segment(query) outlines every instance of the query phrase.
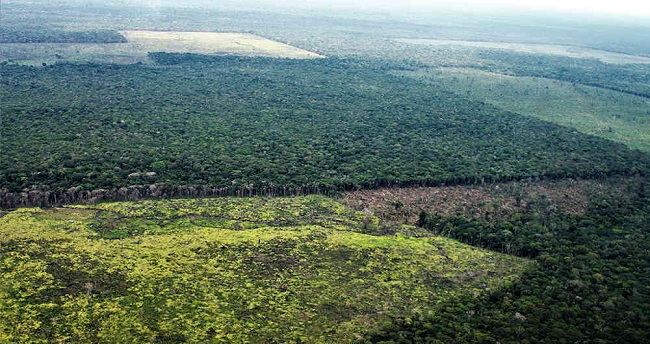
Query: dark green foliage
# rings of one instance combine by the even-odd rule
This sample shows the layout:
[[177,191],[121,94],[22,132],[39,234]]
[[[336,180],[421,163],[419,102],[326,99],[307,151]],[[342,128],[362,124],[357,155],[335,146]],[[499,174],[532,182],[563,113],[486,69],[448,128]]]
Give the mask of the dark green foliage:
[[127,42],[126,38],[118,32],[114,30],[71,31],[58,30],[54,29],[28,29],[22,30],[16,29],[0,28],[0,43],[123,43]]
[[[191,185],[202,187],[215,195],[215,188],[245,195],[258,193],[289,194],[301,189],[316,192],[363,186],[418,185],[449,183],[478,183],[535,176],[558,178],[573,176],[592,177],[643,170],[646,158],[619,145],[548,123],[499,110],[484,103],[471,102],[432,86],[388,75],[369,62],[331,58],[311,61],[255,58],[154,54],[155,60],[181,64],[170,67],[99,65],[57,65],[44,68],[1,66],[3,115],[5,121],[1,129],[0,189],[4,189],[4,206],[53,204],[64,199],[71,201],[94,197],[86,192],[99,189],[110,199],[127,199],[157,195],[146,186],[136,191],[119,189],[130,185],[153,185],[169,191],[166,196],[198,196],[200,192],[177,187]],[[33,195],[6,195],[25,189],[38,190]]]
[[[81,28],[100,18],[109,26],[197,30],[250,30],[329,55],[394,56],[382,63],[334,58],[309,61],[151,53],[158,66],[53,65],[49,59],[43,68],[18,67],[7,61],[0,68],[0,208],[109,199],[134,200],[144,197],[320,193],[349,188],[405,185],[474,184],[529,178],[598,177],[619,174],[647,175],[647,156],[569,129],[508,113],[445,91],[444,85],[426,85],[384,73],[396,70],[416,70],[448,63],[513,75],[545,77],[650,97],[647,65],[609,65],[597,61],[493,51],[469,52],[469,58],[448,51],[422,56],[385,37],[441,37],[475,40],[526,41],[575,44],[649,55],[643,29],[609,26],[575,27],[575,17],[540,25],[526,16],[504,26],[504,20],[468,18],[455,25],[436,19],[437,24],[409,26],[397,20],[392,22],[305,18],[264,14],[164,9],[145,15],[131,9],[91,9],[66,19]],[[482,273],[497,281],[504,267],[490,268],[496,254],[478,265],[472,255],[462,254],[454,261],[447,256],[463,246],[445,238],[445,244],[417,249],[401,236],[364,236],[358,233],[387,234],[368,216],[357,217],[350,233],[328,234],[334,243],[324,245],[324,236],[310,227],[303,232],[281,231],[282,226],[345,226],[322,207],[290,218],[274,213],[256,223],[242,214],[213,213],[213,203],[188,212],[173,201],[124,203],[125,209],[99,212],[87,210],[56,218],[72,208],[49,210],[24,209],[0,216],[3,221],[0,250],[1,341],[106,342],[334,342],[323,325],[310,336],[300,336],[304,319],[349,318],[357,330],[342,338],[365,338],[370,342],[509,343],[644,343],[650,335],[649,187],[645,183],[630,191],[634,198],[596,198],[586,215],[565,215],[541,199],[510,219],[469,220],[421,212],[418,223],[434,232],[478,246],[533,258],[538,262],[516,283],[495,291],[475,276]],[[120,43],[125,39],[115,31],[78,32],[2,29],[0,42]],[[40,4],[34,16],[7,15],[8,22],[31,21],[60,26],[59,4]],[[410,299],[417,288],[444,297],[428,305]],[[471,287],[482,292],[446,298],[451,289]],[[392,294],[400,312],[374,308],[387,300]],[[19,15],[25,4],[3,4],[3,9]],[[395,292],[385,293],[363,281],[377,281]],[[362,313],[379,316],[379,322],[363,323]],[[418,265],[417,255],[440,261]],[[145,206],[147,214],[124,216]],[[258,203],[245,214],[262,214]],[[397,271],[405,285],[393,284]],[[223,316],[208,316],[221,306]],[[235,338],[225,338],[220,326]],[[472,266],[471,274],[457,267]],[[332,330],[349,331],[335,324]]]
[[646,64],[609,64],[593,59],[578,59],[567,57],[544,55],[525,54],[496,50],[485,50],[478,54],[479,56],[493,61],[492,65],[478,67],[482,69],[520,76],[543,77],[603,88],[635,95],[650,98],[650,67]]
[[607,196],[593,201],[590,211],[585,216],[570,216],[549,210],[543,202],[530,206],[527,212],[517,215],[512,221],[496,224],[423,214],[420,222],[435,232],[475,245],[536,258],[538,264],[527,272],[519,283],[493,293],[489,298],[481,300],[466,300],[449,306],[448,311],[409,323],[399,320],[376,332],[372,341],[394,340],[404,337],[418,342],[427,337],[443,342],[528,343],[572,343],[579,342],[612,343],[616,342],[645,343],[650,329],[650,242],[648,235],[650,228],[650,200],[645,192],[648,182],[643,180],[636,190],[630,190],[634,197],[627,199],[618,199]]

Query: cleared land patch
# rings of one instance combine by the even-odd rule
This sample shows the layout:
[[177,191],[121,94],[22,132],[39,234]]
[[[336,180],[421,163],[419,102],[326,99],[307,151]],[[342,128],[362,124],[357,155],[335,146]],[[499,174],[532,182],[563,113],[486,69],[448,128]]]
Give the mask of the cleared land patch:
[[243,33],[191,32],[127,31],[120,31],[127,39],[127,43],[16,43],[0,44],[0,60],[11,60],[22,63],[29,64],[53,63],[62,61],[77,62],[123,63],[150,62],[148,52],[162,52],[231,55],[254,56],[301,59],[322,58],[321,55],[282,43],[251,34]]
[[407,43],[434,46],[461,46],[478,48],[497,49],[501,49],[524,53],[537,54],[560,55],[575,58],[594,58],[606,63],[619,64],[639,63],[646,64],[650,64],[650,58],[641,56],[617,53],[580,47],[561,45],[537,44],[505,43],[497,42],[475,41],[449,40],[419,39],[399,39],[399,41]]
[[224,33],[202,32],[168,32],[146,31],[120,31],[126,37],[129,43],[137,47],[142,51],[178,52],[204,54],[231,54],[253,56],[281,57],[290,58],[318,58],[323,56],[285,44],[247,33]]
[[405,74],[418,78],[428,78],[440,81],[451,91],[494,105],[505,110],[538,118],[576,129],[580,132],[601,137],[622,143],[632,148],[650,153],[650,103],[648,99],[615,91],[567,82],[543,78],[511,76],[465,68],[441,68],[423,72],[409,72]]
[[379,218],[366,216],[325,197],[310,196],[295,198],[230,198],[129,202],[47,209],[19,209],[0,218],[0,263],[3,273],[0,285],[0,341],[146,342],[151,341],[204,342],[274,342],[345,343],[363,338],[365,332],[397,317],[417,317],[428,311],[433,312],[458,297],[475,297],[516,281],[531,261],[476,248],[439,236],[376,235]]
[[347,192],[341,199],[342,203],[395,224],[401,223],[416,224],[421,212],[450,216],[457,216],[469,219],[479,219],[493,221],[503,221],[532,208],[551,209],[565,214],[582,215],[586,212],[592,199],[605,195],[615,195],[619,197],[625,197],[628,184],[639,182],[632,178],[628,180],[614,178],[606,180],[578,180],[570,179],[555,181],[525,181],[479,186],[454,186],[430,187],[393,188]]

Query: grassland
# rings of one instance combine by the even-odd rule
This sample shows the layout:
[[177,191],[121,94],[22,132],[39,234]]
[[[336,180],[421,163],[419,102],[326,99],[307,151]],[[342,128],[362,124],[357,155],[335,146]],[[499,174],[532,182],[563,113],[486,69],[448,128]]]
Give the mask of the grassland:
[[319,58],[323,56],[308,51],[275,41],[247,33],[185,32],[151,31],[120,31],[127,38],[127,43],[6,43],[0,44],[0,60],[10,60],[24,64],[39,65],[43,63],[50,64],[58,62],[86,62],[127,64],[140,62],[149,63],[148,52],[168,52],[227,55],[258,56],[281,58],[294,58],[298,59]]
[[438,308],[458,297],[476,297],[516,281],[528,261],[467,246],[450,239],[431,236],[408,236],[398,233],[407,227],[383,227],[377,218],[347,208],[329,198],[311,196],[298,198],[233,198],[129,202],[47,209],[25,208],[10,212],[0,219],[0,300],[0,342],[145,342],[149,341],[237,343],[250,342],[347,342],[362,339],[365,332],[397,317],[408,318],[434,314]]
[[596,59],[606,63],[619,64],[630,64],[635,63],[646,64],[650,64],[650,59],[649,57],[618,53],[581,47],[564,45],[542,44],[509,43],[499,42],[475,41],[451,40],[419,39],[399,39],[399,41],[407,43],[425,45],[435,47],[458,46],[476,48],[509,50],[521,53],[565,56],[573,58],[587,58]]
[[[630,148],[650,152],[650,132],[649,101],[645,98],[605,89],[544,78],[510,76],[464,68],[441,68],[424,73],[427,77],[442,83],[450,90],[476,100],[492,104],[502,109],[537,118],[576,129],[580,132],[601,137],[626,144]],[[420,77],[423,73],[417,72],[408,75]]]

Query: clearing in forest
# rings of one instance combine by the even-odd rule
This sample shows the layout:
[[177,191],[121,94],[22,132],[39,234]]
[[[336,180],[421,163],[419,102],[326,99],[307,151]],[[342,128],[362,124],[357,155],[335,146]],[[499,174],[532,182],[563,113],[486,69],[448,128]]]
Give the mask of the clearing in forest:
[[407,72],[403,74],[411,77],[429,79],[434,82],[443,83],[449,90],[469,97],[473,100],[489,103],[504,110],[534,117],[576,129],[580,132],[622,143],[633,149],[650,152],[650,121],[648,109],[649,101],[642,97],[610,90],[568,82],[543,78],[510,76],[466,68],[441,68],[429,71]]
[[531,263],[527,260],[472,247],[451,239],[435,236],[408,226],[384,226],[377,218],[351,209],[321,195],[289,198],[235,198],[152,200],[45,209],[16,209],[0,219],[0,263],[3,273],[0,283],[0,342],[50,341],[93,342],[132,342],[163,341],[171,337],[180,342],[279,342],[340,343],[363,339],[364,333],[396,318],[424,316],[428,312],[435,312],[457,298],[478,297],[517,281],[523,270]]
[[58,62],[69,62],[82,63],[87,62],[129,64],[140,62],[146,63],[150,62],[148,52],[155,52],[208,54],[225,55],[256,56],[278,58],[307,59],[324,57],[316,53],[248,33],[188,32],[146,31],[119,31],[127,39],[127,43],[6,43],[0,44],[0,61],[9,60],[23,64],[38,65],[42,63],[51,64]]
[[131,31],[120,31],[127,39],[129,44],[144,52],[172,52],[206,54],[226,54],[290,58],[318,58],[323,56],[299,48],[251,34],[243,33],[188,32]]
[[344,194],[341,203],[370,215],[377,216],[388,223],[397,224],[403,223],[416,224],[421,212],[451,217],[460,217],[468,219],[481,219],[495,222],[506,221],[533,209],[558,212],[567,216],[576,215],[584,215],[588,210],[591,200],[607,195],[623,198],[630,196],[628,191],[632,185],[638,184],[639,180],[635,178],[623,179],[612,178],[601,180],[580,180],[568,179],[553,181],[526,180],[504,183],[470,186],[459,185],[455,186],[396,188],[351,191]]
[[407,43],[434,46],[460,46],[477,48],[498,49],[509,50],[522,53],[553,55],[567,56],[574,58],[590,58],[597,59],[605,63],[618,64],[624,64],[637,63],[650,64],[650,58],[641,56],[617,53],[580,47],[564,45],[536,44],[507,43],[499,42],[475,41],[451,40],[419,39],[400,39],[399,41]]

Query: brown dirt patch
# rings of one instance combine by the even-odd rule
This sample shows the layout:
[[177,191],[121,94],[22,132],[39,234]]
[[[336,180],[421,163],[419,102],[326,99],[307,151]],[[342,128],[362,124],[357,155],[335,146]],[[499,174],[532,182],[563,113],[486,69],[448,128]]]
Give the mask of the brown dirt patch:
[[421,211],[443,215],[489,220],[501,220],[506,219],[533,206],[550,210],[555,210],[570,214],[580,215],[585,213],[592,199],[599,196],[611,194],[624,197],[629,180],[614,179],[600,180],[581,180],[567,179],[559,181],[546,181],[516,182],[478,186],[419,187],[353,191],[344,194],[341,201],[350,207],[373,214],[391,223],[399,223],[416,224]]

